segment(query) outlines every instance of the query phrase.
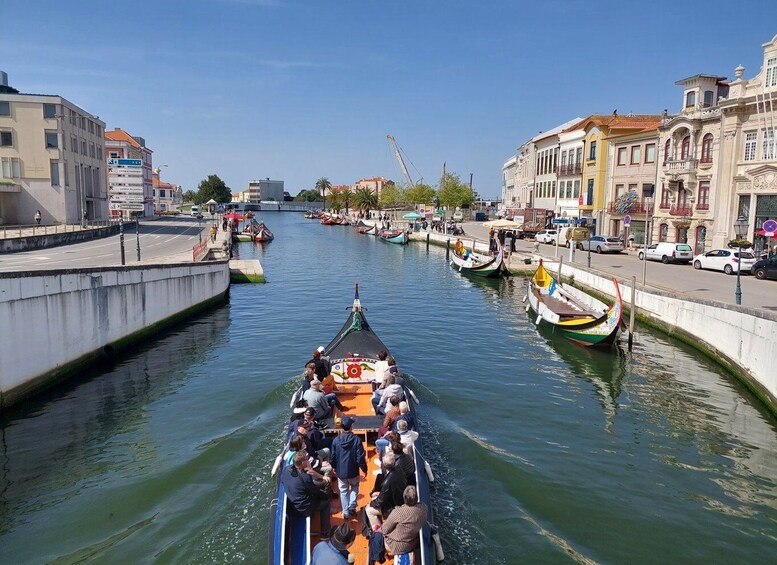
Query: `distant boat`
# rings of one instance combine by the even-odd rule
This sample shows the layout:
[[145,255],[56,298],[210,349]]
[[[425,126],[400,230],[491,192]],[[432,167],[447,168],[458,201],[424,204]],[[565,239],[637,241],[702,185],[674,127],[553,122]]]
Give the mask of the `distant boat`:
[[622,300],[617,280],[613,278],[616,295],[614,303],[609,306],[590,295],[569,285],[563,286],[550,275],[540,260],[540,265],[531,279],[527,295],[528,305],[537,315],[536,324],[544,322],[570,339],[584,346],[611,346],[615,340],[621,323],[622,313]]
[[403,245],[408,243],[409,239],[407,233],[403,230],[391,230],[383,229],[378,232],[379,237],[383,240],[391,243]]
[[[509,275],[509,271],[504,262],[504,249],[501,244],[497,244],[499,250],[496,256],[485,255],[468,250],[466,250],[462,244],[457,250],[456,246],[451,254],[451,266],[458,269],[459,271],[481,277],[497,277]],[[458,239],[457,244],[462,243]]]
[[259,242],[264,242],[273,241],[274,237],[273,233],[267,228],[263,222],[256,225],[256,232],[254,236],[254,241]]

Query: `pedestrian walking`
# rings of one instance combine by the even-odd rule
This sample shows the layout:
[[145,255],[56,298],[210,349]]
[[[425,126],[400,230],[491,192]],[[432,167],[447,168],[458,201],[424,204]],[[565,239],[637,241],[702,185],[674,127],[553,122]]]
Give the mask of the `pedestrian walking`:
[[343,516],[346,520],[355,517],[356,512],[360,478],[360,468],[366,475],[368,469],[366,459],[366,454],[360,439],[350,431],[355,420],[351,416],[344,416],[340,424],[343,431],[332,443],[330,461],[337,476]]
[[35,212],[34,216],[35,222],[36,220],[37,225],[40,225],[42,217],[42,214],[40,210],[39,209]]

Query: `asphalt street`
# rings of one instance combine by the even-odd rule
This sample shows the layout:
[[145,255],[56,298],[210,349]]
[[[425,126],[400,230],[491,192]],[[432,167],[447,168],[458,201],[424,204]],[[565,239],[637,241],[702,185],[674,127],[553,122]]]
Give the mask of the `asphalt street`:
[[[0,254],[0,272],[27,271],[121,265],[120,235],[40,250],[5,254]],[[140,220],[139,237],[142,262],[152,263],[190,261],[192,257],[192,247],[199,242],[198,232],[202,231],[203,241],[208,237],[209,221],[202,220],[200,226],[195,218],[180,217],[146,221]],[[125,260],[127,265],[137,264],[137,240],[134,225],[128,225],[124,235]]]

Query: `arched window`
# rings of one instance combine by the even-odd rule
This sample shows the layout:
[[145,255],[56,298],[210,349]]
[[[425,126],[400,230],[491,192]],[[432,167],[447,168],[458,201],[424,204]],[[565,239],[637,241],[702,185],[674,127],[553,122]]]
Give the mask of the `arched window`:
[[681,160],[689,159],[690,153],[690,136],[688,135],[682,140],[681,151]]
[[671,140],[671,139],[667,139],[664,146],[664,157],[663,162],[665,166],[667,162],[670,158]]
[[706,226],[697,226],[695,234],[695,254],[703,253],[705,248],[706,230]]
[[667,241],[668,231],[668,224],[664,223],[659,226],[659,242],[665,242]]
[[701,153],[701,163],[712,163],[712,150],[713,136],[710,132],[703,137]]

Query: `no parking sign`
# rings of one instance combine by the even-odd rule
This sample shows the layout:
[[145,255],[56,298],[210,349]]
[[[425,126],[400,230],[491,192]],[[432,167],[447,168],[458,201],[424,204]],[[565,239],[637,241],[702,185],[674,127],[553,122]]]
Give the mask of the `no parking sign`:
[[763,223],[762,228],[766,237],[774,237],[777,230],[777,221],[773,220],[767,220]]
[[629,215],[625,215],[624,218],[624,223],[625,227],[629,227],[631,222],[631,216]]

